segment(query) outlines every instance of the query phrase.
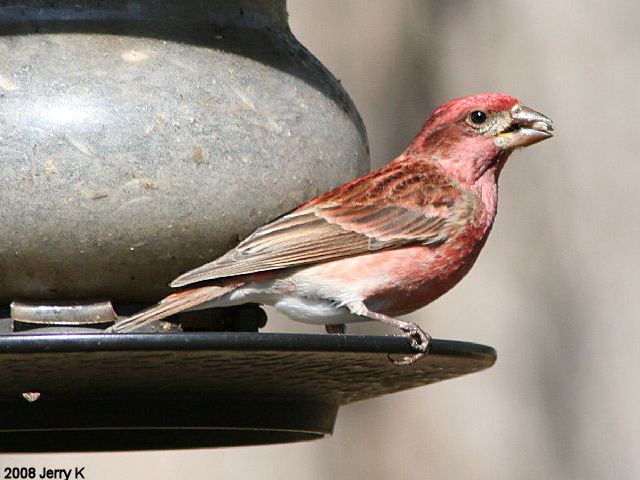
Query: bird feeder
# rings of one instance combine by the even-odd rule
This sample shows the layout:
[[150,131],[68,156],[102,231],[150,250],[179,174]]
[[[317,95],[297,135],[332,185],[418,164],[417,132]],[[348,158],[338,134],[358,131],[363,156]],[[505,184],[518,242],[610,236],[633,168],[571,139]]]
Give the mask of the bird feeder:
[[143,333],[122,335],[101,334],[102,328],[169,293],[168,282],[179,274],[223,254],[254,229],[320,193],[367,172],[370,165],[364,123],[342,86],[290,33],[284,0],[137,0],[0,0],[0,155],[3,165],[0,193],[0,371],[0,452],[181,448],[282,442],[317,438],[331,432],[339,406],[480,370],[493,364],[495,352],[487,346],[434,340],[429,357],[402,370],[387,362],[387,355],[412,352],[403,338],[347,335],[304,335],[256,333],[266,319],[257,305],[154,324]]

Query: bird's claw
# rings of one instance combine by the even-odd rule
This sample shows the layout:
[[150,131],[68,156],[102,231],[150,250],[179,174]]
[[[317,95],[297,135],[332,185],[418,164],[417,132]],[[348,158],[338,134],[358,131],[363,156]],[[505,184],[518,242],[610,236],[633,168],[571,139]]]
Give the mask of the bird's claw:
[[346,332],[346,325],[344,324],[334,324],[332,325],[325,325],[325,329],[327,333],[334,334],[345,334]]
[[410,356],[405,356],[399,359],[394,359],[389,356],[389,358],[394,365],[401,366],[411,365],[423,357],[428,354],[428,352],[432,337],[415,325],[410,325],[401,328],[411,347],[416,353]]

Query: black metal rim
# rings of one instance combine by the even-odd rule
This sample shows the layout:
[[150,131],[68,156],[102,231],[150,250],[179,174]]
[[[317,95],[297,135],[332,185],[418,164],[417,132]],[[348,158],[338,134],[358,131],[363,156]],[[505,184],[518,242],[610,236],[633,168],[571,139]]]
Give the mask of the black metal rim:
[[[377,353],[411,353],[411,349],[404,338],[396,336],[270,333],[253,332],[201,332],[193,333],[150,334],[50,334],[26,335],[16,334],[0,336],[0,353],[22,353],[116,351],[161,351],[184,350],[195,351],[199,350],[240,351],[283,351]],[[496,351],[489,346],[461,341],[434,339],[430,346],[430,354],[460,357],[496,357]]]

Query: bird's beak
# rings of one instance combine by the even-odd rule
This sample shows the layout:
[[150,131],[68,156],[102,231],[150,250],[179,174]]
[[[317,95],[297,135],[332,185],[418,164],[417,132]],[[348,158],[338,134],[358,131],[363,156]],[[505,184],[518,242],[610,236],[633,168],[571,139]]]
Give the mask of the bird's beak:
[[516,148],[528,146],[553,136],[554,128],[553,121],[544,115],[523,105],[517,104],[511,110],[511,124],[502,132],[497,135],[496,139],[496,143],[500,148],[511,150]]

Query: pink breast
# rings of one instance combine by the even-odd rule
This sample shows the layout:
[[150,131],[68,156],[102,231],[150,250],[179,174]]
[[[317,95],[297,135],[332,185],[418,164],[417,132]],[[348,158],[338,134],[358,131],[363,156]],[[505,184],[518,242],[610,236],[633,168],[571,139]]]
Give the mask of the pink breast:
[[[356,293],[373,310],[391,315],[402,315],[418,309],[428,304],[452,288],[470,270],[487,236],[479,239],[469,232],[469,234],[461,234],[451,241],[437,246],[413,246],[367,254],[338,260],[314,266],[305,273],[315,276],[318,283],[329,290],[340,289]],[[329,297],[337,293],[327,291]]]

